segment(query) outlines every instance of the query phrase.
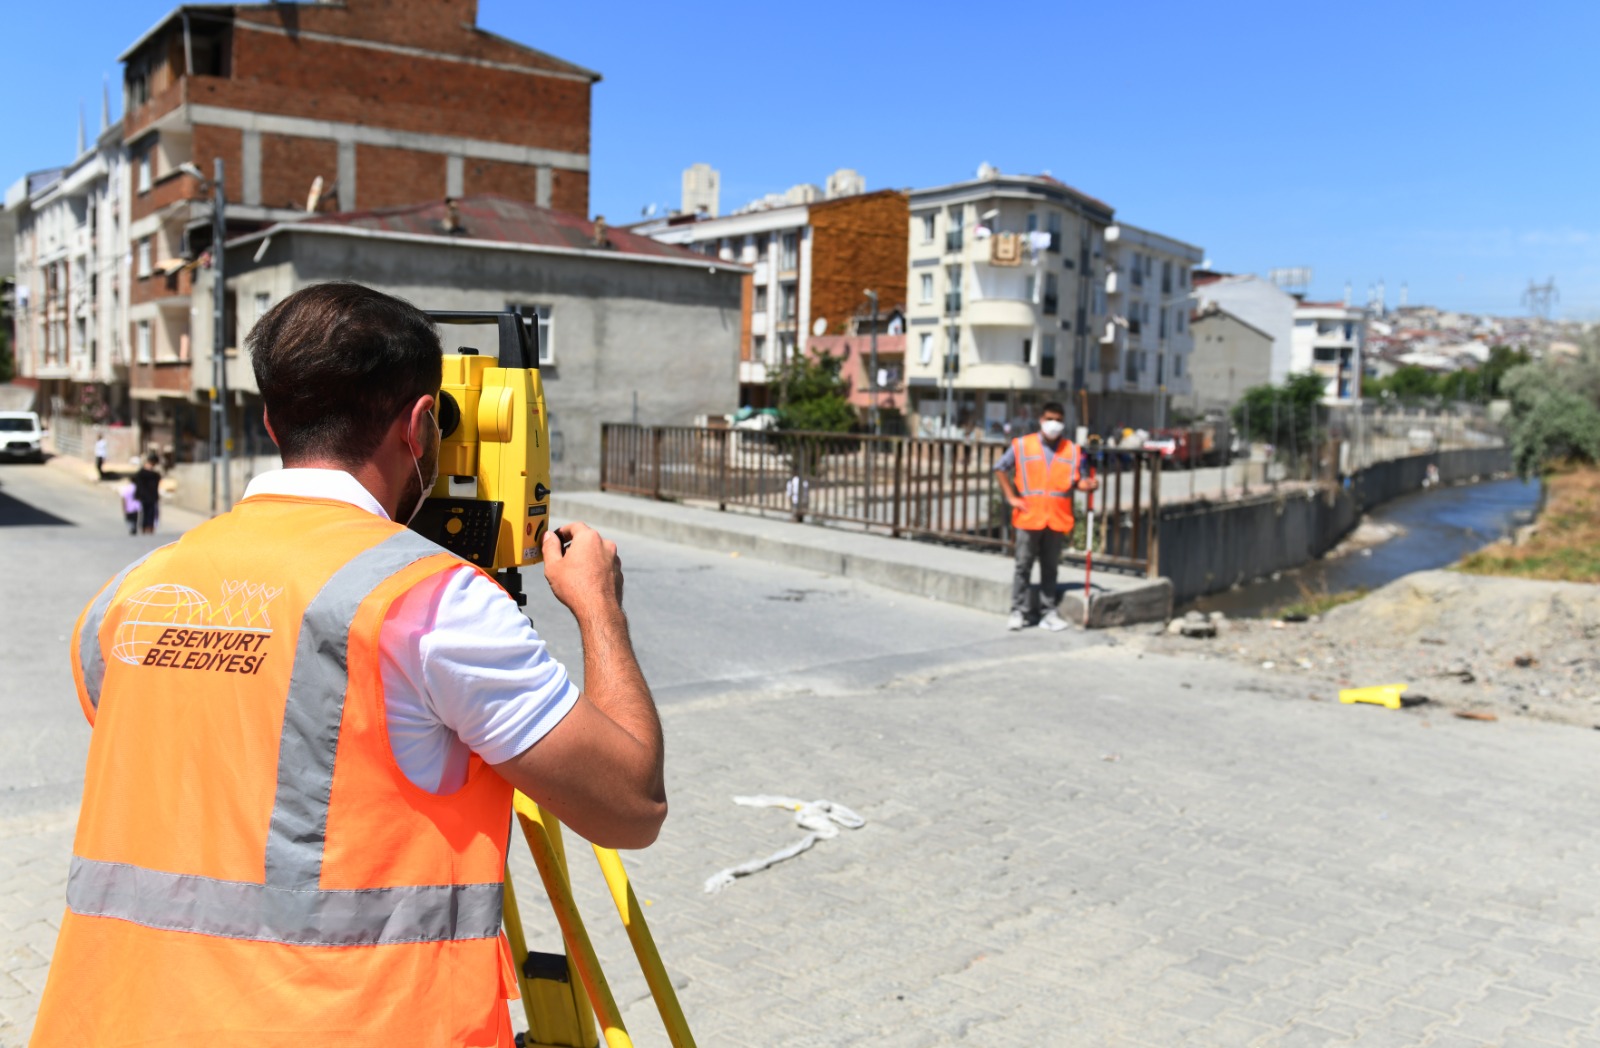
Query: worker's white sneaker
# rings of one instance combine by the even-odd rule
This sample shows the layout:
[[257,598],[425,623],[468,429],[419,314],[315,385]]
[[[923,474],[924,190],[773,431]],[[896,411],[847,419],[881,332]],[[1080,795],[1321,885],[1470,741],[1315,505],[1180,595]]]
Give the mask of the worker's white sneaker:
[[1056,611],[1052,609],[1046,612],[1039,622],[1039,628],[1046,629],[1052,631],[1060,631],[1068,629],[1068,624],[1060,617]]
[[1008,630],[1014,631],[1023,629],[1026,623],[1023,613],[1014,610],[1009,617],[1007,626]]

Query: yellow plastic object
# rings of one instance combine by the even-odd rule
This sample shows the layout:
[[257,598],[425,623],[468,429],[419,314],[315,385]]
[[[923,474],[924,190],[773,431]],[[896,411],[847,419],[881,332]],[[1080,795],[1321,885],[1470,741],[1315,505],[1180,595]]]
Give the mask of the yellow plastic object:
[[1401,694],[1408,690],[1408,684],[1387,684],[1360,688],[1342,689],[1339,693],[1340,702],[1345,704],[1366,703],[1381,705],[1390,709],[1399,709],[1402,705]]

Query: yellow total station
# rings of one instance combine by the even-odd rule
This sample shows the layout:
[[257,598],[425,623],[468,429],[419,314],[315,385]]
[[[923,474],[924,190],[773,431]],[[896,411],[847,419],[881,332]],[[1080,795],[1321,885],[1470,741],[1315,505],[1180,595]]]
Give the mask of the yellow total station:
[[438,481],[410,527],[432,540],[498,576],[508,590],[521,599],[519,567],[542,561],[540,549],[549,522],[550,478],[548,419],[538,364],[537,325],[517,312],[434,312],[428,314],[436,324],[472,324],[495,325],[499,351],[492,356],[467,348],[445,355],[437,408],[441,435]]

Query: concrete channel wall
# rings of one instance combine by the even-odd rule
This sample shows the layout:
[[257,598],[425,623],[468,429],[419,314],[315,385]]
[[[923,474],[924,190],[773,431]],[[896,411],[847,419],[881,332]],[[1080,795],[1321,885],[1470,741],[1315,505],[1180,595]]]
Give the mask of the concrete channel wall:
[[1359,521],[1363,513],[1395,497],[1421,489],[1429,465],[1437,466],[1442,483],[1460,483],[1510,470],[1510,450],[1502,447],[1435,452],[1377,463],[1352,475],[1348,487],[1278,495],[1269,493],[1230,503],[1194,502],[1163,507],[1159,527],[1160,572],[1172,581],[1174,603],[1179,605],[1206,594],[1218,592],[1245,581],[1300,566],[1332,549]]

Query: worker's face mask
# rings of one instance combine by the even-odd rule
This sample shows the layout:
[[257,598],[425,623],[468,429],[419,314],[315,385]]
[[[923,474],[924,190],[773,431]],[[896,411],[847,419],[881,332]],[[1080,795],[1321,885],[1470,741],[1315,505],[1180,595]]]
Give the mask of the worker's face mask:
[[1053,441],[1058,440],[1064,432],[1064,420],[1047,419],[1040,422],[1040,433],[1047,439]]
[[[420,457],[414,456],[414,465],[419,486],[414,507],[405,522],[408,526],[420,511],[436,481],[438,473],[438,440],[434,439],[423,444],[424,449]],[[425,414],[435,430],[435,438],[439,436],[438,424],[431,412]],[[428,463],[428,477],[424,479],[422,464],[425,459]]]

